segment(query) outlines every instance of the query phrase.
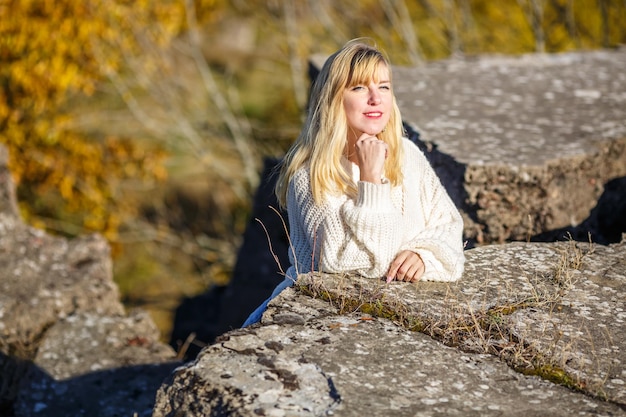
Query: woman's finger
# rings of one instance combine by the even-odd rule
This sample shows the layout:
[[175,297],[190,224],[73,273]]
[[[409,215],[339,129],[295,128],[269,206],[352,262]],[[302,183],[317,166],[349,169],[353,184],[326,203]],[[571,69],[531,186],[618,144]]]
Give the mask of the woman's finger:
[[401,251],[392,262],[389,269],[387,276],[387,283],[394,279],[399,280],[403,280],[406,273],[405,264],[407,258],[412,253],[409,251]]
[[407,250],[400,252],[392,262],[387,275],[387,282],[389,283],[394,279],[401,281],[413,282],[419,280],[425,272],[425,267],[421,258],[417,253]]

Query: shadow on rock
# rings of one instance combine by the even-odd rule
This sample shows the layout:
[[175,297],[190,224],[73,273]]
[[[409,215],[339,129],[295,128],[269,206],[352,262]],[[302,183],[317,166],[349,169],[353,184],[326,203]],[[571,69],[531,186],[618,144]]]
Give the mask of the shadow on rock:
[[622,238],[622,234],[626,232],[626,177],[620,177],[607,182],[604,186],[604,191],[598,200],[597,205],[592,209],[588,218],[578,225],[566,227],[542,233],[532,237],[530,241],[539,242],[546,242],[567,240],[584,241],[591,241],[595,243],[606,245],[613,243],[619,243]]
[[[440,151],[435,144],[423,141],[419,132],[410,126],[405,124],[404,126],[409,139],[416,144],[426,157],[433,168],[454,204],[464,217],[464,221],[467,227],[470,223],[475,225],[479,224],[477,213],[477,208],[468,204],[469,199],[467,191],[464,186],[464,182],[466,165],[458,162],[451,156]],[[470,249],[476,245],[476,238],[468,238],[468,230],[465,229],[466,249]],[[471,233],[473,236],[477,233]]]
[[[18,416],[22,417],[35,416],[41,417],[72,416],[82,415],[97,417],[132,416],[150,416],[154,407],[155,393],[161,385],[180,363],[176,362],[157,364],[136,365],[92,372],[63,380],[56,380],[43,370],[31,362],[0,353],[0,367],[2,378],[1,383],[2,389],[0,401],[0,416],[7,417]],[[10,382],[22,381],[16,385]]]
[[30,365],[29,361],[6,355],[0,352],[0,417],[10,417],[14,415],[13,408],[14,402],[17,396],[19,387],[19,383],[21,379],[26,373]]

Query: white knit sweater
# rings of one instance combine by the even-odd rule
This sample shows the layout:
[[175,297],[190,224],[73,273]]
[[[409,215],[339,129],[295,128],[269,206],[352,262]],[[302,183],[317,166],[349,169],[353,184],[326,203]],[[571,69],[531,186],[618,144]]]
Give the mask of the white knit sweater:
[[323,204],[319,205],[314,202],[310,186],[309,165],[300,168],[291,179],[287,195],[287,207],[290,229],[290,244],[289,255],[291,266],[287,272],[288,277],[294,279],[300,274],[316,270],[331,273],[355,272],[369,278],[384,278],[392,261],[399,252],[406,249],[419,253],[425,264],[425,272],[421,280],[436,281],[455,281],[461,277],[464,265],[462,234],[463,226],[462,218],[423,153],[409,139],[403,138],[405,158],[403,169],[404,180],[402,186],[392,187],[385,179],[382,184],[359,181],[359,167],[344,158],[342,162],[352,175],[359,189],[356,199],[343,195],[327,195]]

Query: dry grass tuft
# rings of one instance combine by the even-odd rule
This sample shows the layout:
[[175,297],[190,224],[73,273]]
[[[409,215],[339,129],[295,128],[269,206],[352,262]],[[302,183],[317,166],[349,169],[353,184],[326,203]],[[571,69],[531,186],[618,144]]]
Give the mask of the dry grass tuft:
[[[328,301],[342,314],[361,312],[376,317],[387,319],[409,330],[424,333],[445,344],[469,352],[491,354],[506,362],[512,369],[527,375],[535,375],[552,382],[600,398],[604,398],[601,387],[591,387],[577,375],[568,373],[562,363],[563,351],[574,347],[567,345],[557,348],[562,335],[558,328],[547,330],[553,332],[550,346],[541,348],[517,335],[507,317],[517,311],[528,309],[541,309],[552,313],[562,299],[576,283],[577,272],[582,268],[585,256],[593,251],[593,245],[586,246],[570,240],[567,245],[559,249],[560,256],[549,276],[527,278],[531,286],[530,294],[520,298],[512,288],[505,288],[505,302],[489,306],[485,300],[481,306],[473,306],[472,300],[463,300],[449,286],[444,297],[444,308],[437,315],[423,311],[424,307],[409,304],[381,281],[364,282],[348,275],[331,278],[319,273],[309,273],[304,280],[298,280],[297,288],[301,293]],[[552,282],[552,286],[538,285],[546,281]]]

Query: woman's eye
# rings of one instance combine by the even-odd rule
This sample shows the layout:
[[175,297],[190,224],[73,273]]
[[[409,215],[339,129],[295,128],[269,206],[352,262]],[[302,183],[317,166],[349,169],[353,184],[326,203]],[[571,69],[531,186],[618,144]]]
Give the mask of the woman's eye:
[[352,91],[355,91],[362,90],[364,87],[360,85],[358,85],[353,87],[352,86]]
[[380,88],[384,90],[389,90],[391,89],[390,85],[381,85]]

